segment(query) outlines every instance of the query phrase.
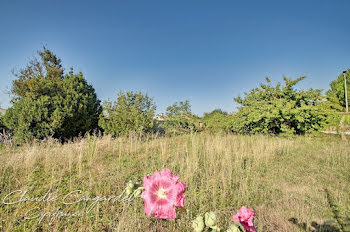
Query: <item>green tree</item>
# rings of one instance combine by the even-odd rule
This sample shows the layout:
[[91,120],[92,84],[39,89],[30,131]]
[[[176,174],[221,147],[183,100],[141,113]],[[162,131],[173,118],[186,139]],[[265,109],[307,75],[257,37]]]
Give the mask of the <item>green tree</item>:
[[113,136],[126,135],[133,132],[140,133],[150,132],[152,129],[155,123],[153,119],[156,107],[151,98],[147,94],[143,94],[140,92],[135,93],[131,91],[132,92],[119,92],[116,102],[105,101],[103,105],[103,111],[100,116],[99,123],[100,127],[104,130],[104,132]]
[[5,124],[4,126],[3,119],[2,118],[4,117],[0,114],[0,133],[4,130],[6,129]]
[[[329,103],[330,108],[339,111],[345,111],[346,104],[345,97],[344,78],[343,73],[341,73],[336,80],[332,81],[330,84],[330,90],[327,91],[326,96],[330,104]],[[349,68],[346,74],[347,89],[347,93],[348,99],[349,101],[350,93],[350,70]]]
[[64,70],[62,66],[61,61],[58,57],[45,47],[43,47],[43,50],[38,52],[40,59],[34,57],[25,68],[13,73],[16,78],[13,82],[11,91],[14,96],[11,102],[15,102],[23,98],[28,98],[34,100],[38,99],[42,96],[47,96],[54,97],[60,94],[62,87],[64,76]]
[[79,134],[84,134],[89,131],[98,129],[98,124],[99,116],[102,111],[101,106],[94,89],[91,84],[89,85],[81,72],[74,74],[72,69],[65,77],[63,82],[62,95],[62,99],[61,106],[63,106],[64,117],[65,119],[59,128],[56,132],[56,137],[66,137],[70,138],[78,135]]
[[228,115],[228,113],[220,109],[215,109],[209,113],[204,113],[204,118],[206,117],[210,117],[210,116],[218,114],[223,115]]
[[72,68],[68,74],[64,74],[64,70],[59,59],[51,51],[44,47],[43,50],[38,52],[40,59],[34,58],[26,67],[14,75],[17,77],[13,82],[11,91],[14,96],[12,100],[13,106],[7,110],[3,120],[5,125],[14,132],[14,135],[18,142],[29,141],[36,139],[42,139],[49,136],[61,139],[69,139],[97,128],[98,126],[98,118],[101,111],[100,102],[97,98],[94,88],[87,83],[82,73],[74,74]]
[[204,113],[203,119],[202,120],[204,128],[204,129],[214,133],[224,131],[222,132],[227,132],[231,131],[232,124],[234,120],[234,115],[228,113],[223,111],[220,109],[216,109],[209,113]]
[[166,134],[171,135],[175,135],[187,133],[194,132],[199,130],[199,124],[200,118],[192,114],[190,102],[187,100],[185,101],[175,102],[174,104],[168,107],[167,106],[166,115],[166,119],[162,125],[161,124],[161,128],[165,131]]
[[191,106],[189,101],[187,100],[185,101],[175,102],[174,104],[168,107],[167,107],[166,111],[166,115],[169,117],[178,116],[188,116],[192,114],[191,111]]
[[279,83],[275,86],[270,85],[270,80],[266,78],[267,84],[261,84],[259,88],[252,89],[249,93],[245,93],[245,98],[237,97],[234,100],[241,105],[235,116],[235,121],[232,128],[236,132],[248,134],[262,133],[269,134],[285,134],[289,135],[294,134],[302,135],[308,132],[319,130],[325,124],[327,115],[317,104],[321,97],[321,90],[316,90],[310,89],[306,91],[300,90],[296,90],[294,86],[306,77],[301,77],[295,80],[284,77],[285,86],[283,86]]

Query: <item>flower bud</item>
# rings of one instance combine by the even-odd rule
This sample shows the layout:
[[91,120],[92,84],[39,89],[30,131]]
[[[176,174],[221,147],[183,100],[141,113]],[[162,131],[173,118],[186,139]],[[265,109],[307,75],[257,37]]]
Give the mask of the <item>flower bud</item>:
[[134,196],[135,198],[141,196],[142,190],[143,189],[139,188],[134,191]]
[[135,186],[135,184],[131,181],[130,180],[127,184],[127,188],[133,189]]
[[204,220],[202,216],[197,216],[197,218],[196,219],[192,221],[192,228],[194,228],[194,231],[197,232],[201,232],[203,231],[205,226],[204,224]]
[[231,224],[227,231],[225,232],[240,232],[242,231],[238,228],[240,227],[235,226],[237,225]]
[[128,188],[128,186],[125,190],[125,194],[126,196],[130,196],[133,192],[134,190],[132,188]]
[[206,212],[205,215],[205,225],[209,227],[215,227],[216,225],[216,216],[214,212]]
[[245,230],[242,226],[241,224],[236,222],[236,223],[231,224],[227,231],[225,232],[245,232]]

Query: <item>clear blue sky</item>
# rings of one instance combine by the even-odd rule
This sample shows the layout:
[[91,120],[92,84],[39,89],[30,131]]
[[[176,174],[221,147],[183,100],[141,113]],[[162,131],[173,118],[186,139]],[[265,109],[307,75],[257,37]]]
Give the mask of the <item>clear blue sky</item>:
[[13,77],[10,69],[23,67],[36,53],[44,45],[55,52],[62,60],[67,71],[72,66],[78,71],[82,71],[89,83],[93,84],[100,99],[115,99],[118,91],[139,90],[149,93],[155,100],[158,112],[162,112],[175,101],[190,99],[193,112],[199,115],[217,108],[232,112],[237,107],[232,98],[262,83],[265,76],[269,76],[275,83],[281,80],[283,75],[295,78],[306,74],[308,78],[299,84],[299,88],[315,88],[328,89],[330,81],[336,78],[343,69],[350,68],[350,1],[331,0],[275,1],[250,0],[232,1],[181,0],[171,1],[164,0],[84,1],[71,1],[34,0],[30,1],[2,0],[0,6],[0,102],[2,107],[7,108],[10,100],[6,92],[10,88]]

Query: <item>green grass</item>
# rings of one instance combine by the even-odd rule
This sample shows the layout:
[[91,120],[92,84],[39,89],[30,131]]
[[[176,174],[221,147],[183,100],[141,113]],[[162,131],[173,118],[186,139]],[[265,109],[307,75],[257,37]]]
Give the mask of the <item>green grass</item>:
[[168,221],[145,216],[143,210],[143,200],[139,198],[127,203],[117,202],[99,202],[88,215],[77,217],[67,217],[53,220],[52,224],[46,216],[39,225],[38,219],[26,220],[22,216],[30,209],[40,206],[40,212],[53,212],[59,207],[66,213],[83,211],[88,205],[82,202],[64,206],[60,200],[49,202],[26,202],[22,204],[5,205],[0,202],[0,231],[192,231],[191,222],[197,214],[203,214],[207,211],[214,211],[218,217],[218,225],[223,229],[227,228],[234,213],[243,205],[253,208],[256,213],[255,222],[258,231],[350,231],[350,143],[342,141],[337,137],[312,138],[308,137],[285,138],[261,136],[210,135],[197,134],[165,138],[149,138],[145,139],[129,138],[91,137],[63,145],[50,141],[40,144],[17,147],[3,147],[0,151],[0,199],[3,200],[6,195],[15,190],[28,190],[28,197],[42,196],[49,190],[60,199],[71,191],[82,190],[81,196],[106,196],[119,195],[129,180],[142,180],[143,176],[165,167],[180,175],[180,180],[187,184],[185,211],[178,210],[178,219]]
[[344,126],[350,126],[350,115],[344,115],[344,119],[345,117],[344,122]]

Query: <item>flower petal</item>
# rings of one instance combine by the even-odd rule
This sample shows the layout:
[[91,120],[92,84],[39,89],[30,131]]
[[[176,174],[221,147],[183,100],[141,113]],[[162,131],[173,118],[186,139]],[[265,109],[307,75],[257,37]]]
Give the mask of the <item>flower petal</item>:
[[176,217],[176,212],[173,206],[169,205],[165,205],[163,206],[159,206],[155,209],[154,214],[155,217],[165,219],[175,219]]
[[182,194],[180,195],[178,195],[176,204],[175,205],[179,207],[184,207],[186,198],[186,196]]
[[145,176],[143,179],[143,185],[145,189],[141,196],[143,198],[145,206],[145,212],[148,216],[152,214],[156,217],[166,219],[172,219],[176,218],[176,212],[174,206],[184,207],[186,196],[183,194],[186,190],[186,184],[183,182],[178,182],[179,176],[172,174],[169,169],[164,168],[161,172],[155,171],[152,176]]
[[143,181],[143,186],[147,192],[152,186],[153,180],[153,179],[154,178],[150,177],[144,176]]
[[186,184],[183,182],[178,182],[176,185],[176,186],[178,193],[184,193],[186,190]]
[[251,232],[256,232],[256,229],[254,228],[253,219],[254,221],[254,216],[255,212],[248,208],[247,208],[244,206],[242,206],[238,212],[233,216],[232,221],[237,222],[238,222],[244,227],[246,231]]
[[144,210],[145,214],[148,216],[150,216],[152,211],[153,211],[153,208],[154,204],[152,204],[149,200],[149,196],[147,195],[150,195],[146,192],[143,192],[141,196],[143,198],[145,207]]
[[162,175],[174,181],[177,181],[179,178],[179,176],[177,175],[172,174],[172,173],[169,169],[165,168],[163,168],[161,172]]

